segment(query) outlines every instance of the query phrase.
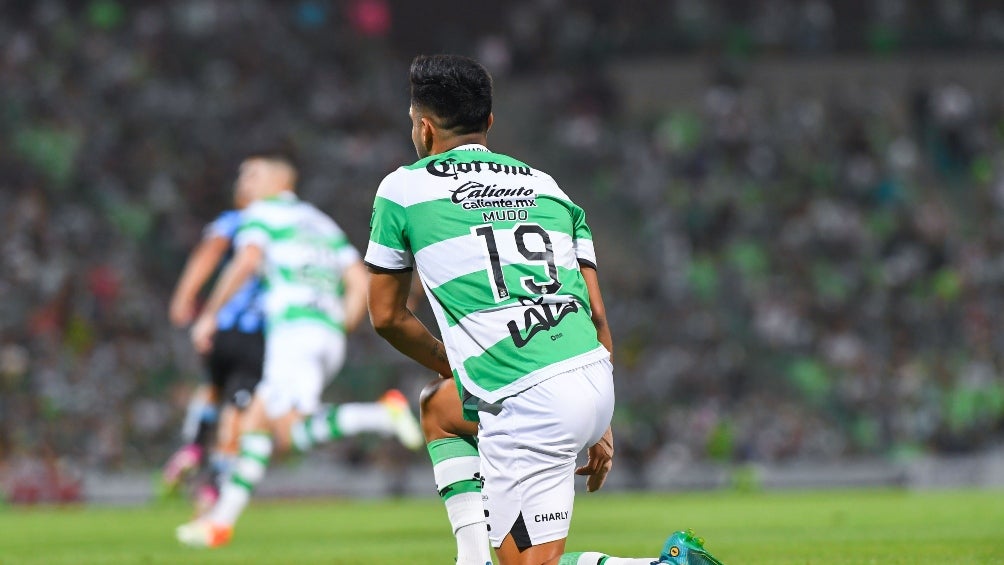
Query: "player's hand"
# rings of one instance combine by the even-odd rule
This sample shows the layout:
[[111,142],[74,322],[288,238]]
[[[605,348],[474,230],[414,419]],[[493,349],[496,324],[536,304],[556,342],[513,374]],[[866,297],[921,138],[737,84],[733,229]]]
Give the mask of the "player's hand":
[[614,450],[613,445],[612,429],[608,428],[599,441],[588,449],[588,460],[585,465],[575,470],[576,475],[587,475],[587,492],[593,492],[599,490],[605,482],[608,473],[612,467]]
[[193,301],[176,298],[171,301],[169,308],[169,319],[172,324],[177,327],[184,327],[192,323],[195,316],[196,309]]
[[215,316],[208,316],[204,315],[199,317],[190,330],[190,337],[194,347],[199,354],[206,354],[212,349],[213,338],[217,329],[217,325]]

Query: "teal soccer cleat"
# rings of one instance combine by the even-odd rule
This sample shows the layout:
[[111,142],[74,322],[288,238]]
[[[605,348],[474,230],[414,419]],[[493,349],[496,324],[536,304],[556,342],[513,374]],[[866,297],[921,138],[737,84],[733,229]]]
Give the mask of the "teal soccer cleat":
[[704,547],[704,542],[703,538],[696,537],[692,530],[674,532],[667,540],[658,561],[652,564],[681,565],[723,565],[721,561],[711,555]]

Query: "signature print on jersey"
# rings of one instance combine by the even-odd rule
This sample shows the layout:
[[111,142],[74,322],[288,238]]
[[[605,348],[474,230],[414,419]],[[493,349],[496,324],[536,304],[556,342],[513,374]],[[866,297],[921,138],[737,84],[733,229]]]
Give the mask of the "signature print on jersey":
[[[524,313],[524,327],[520,328],[516,320],[509,321],[507,325],[513,342],[517,348],[525,347],[537,333],[557,327],[564,317],[579,310],[577,301],[556,304],[544,303],[544,296],[536,300],[528,298],[520,298],[520,304],[527,307]],[[552,336],[552,340],[558,338]]]

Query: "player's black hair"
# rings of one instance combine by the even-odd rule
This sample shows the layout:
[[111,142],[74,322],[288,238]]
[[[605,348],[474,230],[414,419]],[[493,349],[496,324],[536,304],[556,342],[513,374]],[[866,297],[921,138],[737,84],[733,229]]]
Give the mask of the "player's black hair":
[[413,105],[431,112],[441,121],[440,126],[457,134],[464,134],[488,131],[489,117],[492,111],[492,77],[480,63],[470,58],[456,55],[419,55],[413,61],[410,68],[411,101]]
[[290,152],[281,149],[271,148],[258,148],[244,154],[243,160],[255,159],[259,159],[289,166],[295,173],[300,169],[296,160]]

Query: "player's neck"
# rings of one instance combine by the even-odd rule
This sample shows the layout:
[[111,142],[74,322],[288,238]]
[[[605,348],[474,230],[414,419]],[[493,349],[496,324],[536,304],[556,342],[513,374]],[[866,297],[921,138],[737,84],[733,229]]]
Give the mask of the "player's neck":
[[296,194],[294,190],[290,188],[283,188],[272,192],[272,193],[264,197],[263,200],[269,200],[273,201],[278,200],[291,200],[297,198]]
[[448,137],[444,139],[434,139],[432,149],[429,155],[434,155],[446,152],[464,145],[475,144],[487,146],[487,136],[485,132],[475,133]]

